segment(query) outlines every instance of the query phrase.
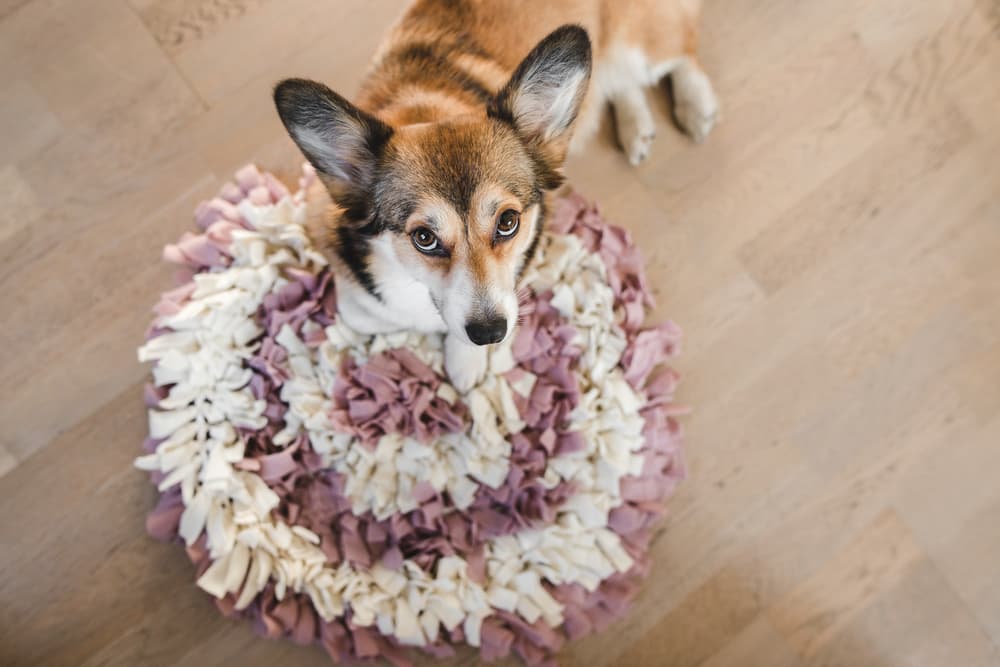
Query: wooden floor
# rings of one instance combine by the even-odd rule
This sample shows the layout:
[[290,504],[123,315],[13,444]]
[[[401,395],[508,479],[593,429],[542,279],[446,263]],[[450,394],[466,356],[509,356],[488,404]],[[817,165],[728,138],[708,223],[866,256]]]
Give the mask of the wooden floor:
[[[633,170],[615,148],[608,125],[596,145],[568,166],[572,182],[634,233],[646,253],[661,307],[687,331],[681,399],[696,409],[688,421],[690,474],[655,545],[655,568],[631,615],[607,633],[564,649],[562,664],[583,666],[1000,665],[1000,5],[994,0],[707,0],[702,57],[723,101],[724,121],[705,145],[695,146],[669,126],[665,93],[658,95],[659,139],[649,162]],[[147,538],[142,523],[156,493],[131,465],[145,430],[140,388],[148,371],[134,359],[153,301],[171,280],[159,248],[189,227],[191,210],[243,162],[291,165],[295,156],[270,104],[269,89],[283,75],[311,76],[351,93],[382,31],[400,9],[396,1],[159,0],[0,0],[0,650],[0,664],[33,666],[324,665],[321,650],[256,639],[245,626],[222,619],[196,588],[182,550]],[[453,664],[475,664],[465,652]]]

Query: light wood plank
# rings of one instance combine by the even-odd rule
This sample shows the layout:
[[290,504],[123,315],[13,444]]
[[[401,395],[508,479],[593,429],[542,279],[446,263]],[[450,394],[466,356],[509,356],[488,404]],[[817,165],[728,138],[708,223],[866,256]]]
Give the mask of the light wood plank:
[[806,658],[810,658],[831,642],[841,630],[849,625],[850,621],[887,589],[892,588],[920,558],[921,551],[897,516],[891,513],[885,513],[863,532],[857,541],[825,567],[804,582],[786,599],[776,605],[769,613],[769,618],[777,630]]

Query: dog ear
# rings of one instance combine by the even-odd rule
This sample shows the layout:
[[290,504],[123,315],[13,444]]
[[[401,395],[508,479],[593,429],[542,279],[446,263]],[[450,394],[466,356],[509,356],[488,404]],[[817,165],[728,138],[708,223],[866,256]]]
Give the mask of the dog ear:
[[274,100],[280,117],[289,134],[318,173],[330,192],[333,201],[346,209],[349,216],[357,220],[367,217],[371,189],[378,159],[393,130],[385,123],[358,108],[323,84],[303,79],[288,79],[279,83],[274,89]]
[[590,40],[585,30],[577,25],[566,25],[557,29],[542,40],[519,65],[510,80],[496,96],[489,108],[490,115],[511,123],[526,142],[542,150],[551,158],[561,163],[565,156],[573,125],[587,91],[592,61]]

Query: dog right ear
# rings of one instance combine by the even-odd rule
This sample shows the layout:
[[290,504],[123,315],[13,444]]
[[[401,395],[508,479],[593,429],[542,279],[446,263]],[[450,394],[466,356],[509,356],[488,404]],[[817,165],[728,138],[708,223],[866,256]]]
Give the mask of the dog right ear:
[[309,161],[315,168],[329,191],[333,201],[345,209],[349,217],[358,220],[367,218],[372,186],[379,157],[392,132],[391,126],[363,111],[323,84],[303,79],[288,79],[279,83],[274,89],[274,99],[278,113],[287,131]]
[[511,123],[527,143],[544,150],[558,166],[565,156],[574,123],[586,94],[592,67],[591,44],[586,31],[578,25],[564,25],[548,35],[524,58],[508,82],[489,106],[488,112],[491,116]]

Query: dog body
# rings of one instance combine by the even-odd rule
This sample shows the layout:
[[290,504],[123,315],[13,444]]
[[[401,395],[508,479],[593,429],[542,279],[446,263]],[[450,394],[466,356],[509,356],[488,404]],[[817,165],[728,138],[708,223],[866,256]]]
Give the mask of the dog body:
[[519,0],[420,0],[411,7],[381,46],[354,104],[318,83],[296,79],[284,81],[275,89],[275,101],[286,128],[317,171],[330,196],[309,230],[316,243],[330,258],[338,277],[338,312],[354,329],[371,334],[409,329],[445,333],[445,367],[452,381],[461,391],[471,388],[486,372],[486,345],[506,339],[517,319],[517,280],[532,256],[544,222],[547,197],[562,183],[561,168],[568,151],[592,136],[606,102],[614,106],[619,140],[634,165],[647,156],[655,129],[643,90],[670,74],[673,81],[676,119],[697,140],[704,138],[716,119],[717,105],[711,86],[695,59],[698,0],[647,0],[639,2],[564,0],[536,3]]

